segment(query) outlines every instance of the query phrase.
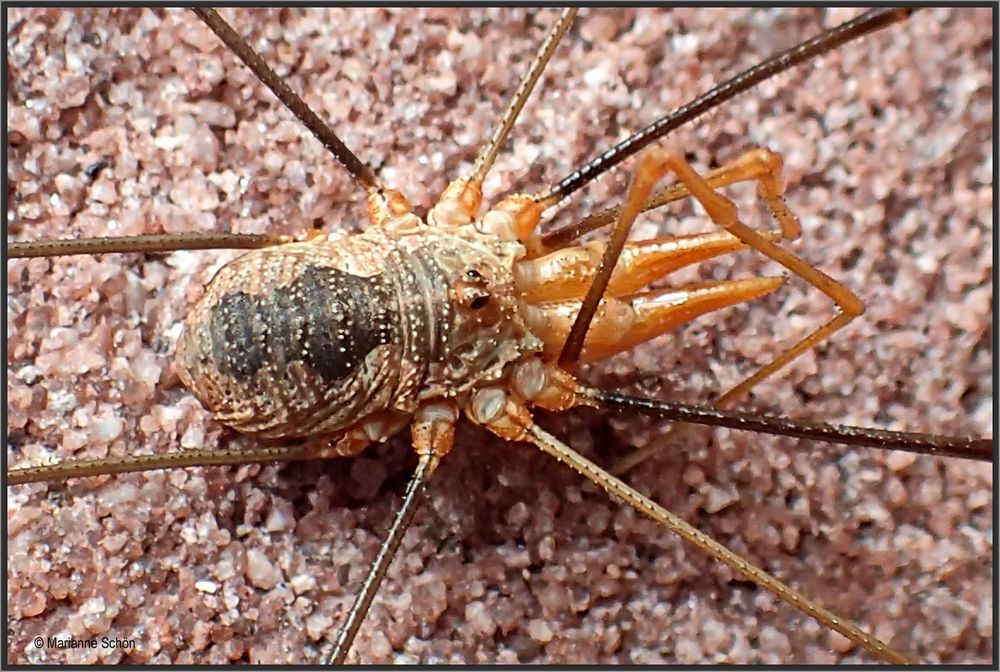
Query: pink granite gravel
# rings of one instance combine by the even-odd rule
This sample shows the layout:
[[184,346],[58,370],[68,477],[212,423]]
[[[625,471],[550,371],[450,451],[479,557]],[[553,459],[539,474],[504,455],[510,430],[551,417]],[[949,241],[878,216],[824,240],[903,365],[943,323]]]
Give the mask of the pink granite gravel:
[[[869,304],[864,318],[757,390],[749,405],[767,411],[890,428],[982,435],[991,433],[992,112],[990,11],[924,10],[909,21],[769,83],[664,142],[704,167],[764,144],[786,157],[789,205],[802,217],[805,236],[791,248],[857,290]],[[354,459],[318,464],[161,472],[7,488],[9,662],[310,662],[326,653],[383,534],[415,461],[401,439]],[[871,658],[614,501],[529,446],[504,444],[463,426],[356,642],[352,660],[387,662],[863,662]],[[170,231],[297,231],[319,221],[328,229],[362,227],[362,197],[347,175],[191,14],[178,10],[8,10],[9,240]],[[724,431],[698,430],[668,454],[632,472],[628,481],[731,547],[916,658],[934,662],[989,662],[992,648],[992,468],[983,464],[820,446]],[[225,434],[180,386],[170,359],[185,309],[229,254],[205,252],[7,262],[9,464],[217,445]],[[302,10],[225,12],[349,145],[422,209],[469,163],[555,13],[503,10]],[[487,184],[487,197],[544,186],[618,139],[739,69],[858,10],[652,10],[585,10],[560,49]],[[757,304],[720,313],[585,372],[594,384],[682,400],[706,400],[833,313],[829,303],[798,282]],[[597,462],[611,463],[665,428],[642,418],[583,411],[539,420]],[[766,260],[746,253],[678,275],[684,280],[776,272]],[[699,210],[686,205],[640,222],[637,235],[707,229]],[[134,641],[134,648],[63,651],[31,644],[36,636],[109,637]],[[579,196],[560,221],[620,198],[627,172],[621,170]],[[750,222],[767,225],[749,189],[734,190]]]

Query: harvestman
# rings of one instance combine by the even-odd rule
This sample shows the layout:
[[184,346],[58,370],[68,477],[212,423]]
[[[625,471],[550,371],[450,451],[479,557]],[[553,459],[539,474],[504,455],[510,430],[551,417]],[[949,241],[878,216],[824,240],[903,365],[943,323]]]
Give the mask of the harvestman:
[[[643,175],[647,170],[652,178],[658,178],[661,167],[665,166],[670,166],[679,170],[687,169],[685,164],[669,157],[663,154],[647,153],[640,161],[639,175]],[[582,347],[582,330],[578,330],[579,336],[575,338],[571,335],[569,339],[570,343],[576,342],[576,346],[570,345],[563,348],[560,363],[567,367],[571,366],[578,357],[580,348]],[[889,441],[901,441],[905,447],[914,448],[918,442],[925,442],[933,444],[936,440],[926,437],[902,437],[898,435],[892,436],[886,435],[881,438],[874,438],[876,443],[883,443]],[[603,395],[591,392],[581,393],[588,401],[599,400],[604,405],[611,403],[621,403],[627,406],[635,406],[635,402],[630,402],[627,400],[622,400],[612,395]],[[948,440],[936,442],[940,444],[947,444],[953,447],[959,443],[967,444],[967,447],[974,445],[979,448],[985,448],[987,442],[960,442]],[[762,420],[755,420],[751,417],[743,415],[738,415],[731,418],[732,421],[744,425],[748,422],[765,422]],[[537,441],[544,443],[549,443],[552,441],[546,435],[540,432],[540,430],[532,429],[533,434],[530,437]],[[620,235],[616,236],[616,240],[624,241],[624,234],[627,233],[627,223],[616,228]],[[753,159],[759,157],[760,161],[753,163],[754,169],[758,168],[766,163],[769,159],[763,155],[754,155]],[[590,303],[595,303],[602,293],[601,290],[591,289],[589,297],[593,299]],[[758,247],[765,248],[773,254],[779,254],[768,246],[766,242],[755,241]],[[196,462],[200,464],[210,460],[205,454],[193,459],[192,463]],[[97,248],[105,251],[112,249],[127,249],[133,251],[136,249],[133,242],[132,246],[127,245],[122,248]],[[369,174],[367,180],[371,188],[371,192],[378,192],[378,188],[374,187],[375,183]],[[639,197],[633,192],[632,202],[639,203],[645,200],[645,196]],[[870,641],[866,640],[863,636],[855,634],[860,643],[871,645]],[[353,173],[364,175],[363,169],[355,164]],[[576,325],[582,325],[586,327],[586,319],[577,318]],[[690,175],[687,175],[690,184],[697,185],[696,178]],[[81,475],[79,471],[61,473],[62,476],[71,475]],[[502,137],[498,135],[492,147],[497,148]],[[243,458],[231,461],[246,461],[246,453],[237,457]],[[711,195],[704,195],[711,209]],[[786,226],[790,228],[795,225],[788,219],[786,219]],[[60,474],[58,469],[49,473],[50,477],[54,473],[58,478]],[[775,195],[774,206],[780,208],[780,202],[776,200],[777,192]],[[715,219],[723,218],[721,212],[715,212]],[[39,250],[41,246],[29,246],[24,249],[30,248],[34,250]],[[659,410],[672,410],[661,404],[660,403]],[[841,301],[846,302],[850,300],[849,297],[841,296]],[[76,247],[75,251],[80,252],[86,248],[82,247]],[[501,432],[505,431],[504,428],[498,426],[494,428]],[[716,207],[725,210],[723,202]],[[427,460],[423,460],[422,465],[431,464]],[[843,432],[835,432],[838,436],[843,437]],[[488,405],[489,399],[485,399],[482,403]],[[879,646],[875,645],[873,648],[884,651]],[[610,264],[606,264],[605,267],[610,271]],[[726,175],[722,174],[720,179],[726,179]],[[570,187],[565,191],[572,191],[574,187]],[[516,237],[525,238],[524,233]],[[460,187],[455,193],[462,193]],[[552,370],[551,375],[556,375],[556,371]],[[346,648],[343,648],[341,652],[346,653]],[[564,334],[559,336],[558,340],[563,338]],[[561,402],[558,402],[554,405],[559,406]],[[769,284],[768,289],[774,289]],[[622,493],[624,491],[616,490],[616,492]],[[569,455],[563,454],[564,459]],[[359,178],[364,182],[366,178]],[[301,453],[294,456],[301,457]],[[694,412],[690,408],[688,412]],[[798,268],[801,271],[806,269]],[[163,466],[161,463],[156,466]],[[476,297],[471,300],[476,301]],[[38,472],[44,475],[44,472]],[[874,435],[869,436],[871,439]],[[613,254],[609,255],[613,258]],[[742,300],[742,295],[739,300]]]

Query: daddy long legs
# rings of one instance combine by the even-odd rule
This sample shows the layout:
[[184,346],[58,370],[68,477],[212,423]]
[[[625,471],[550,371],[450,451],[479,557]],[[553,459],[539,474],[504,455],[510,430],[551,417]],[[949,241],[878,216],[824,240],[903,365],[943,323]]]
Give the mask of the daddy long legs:
[[[789,205],[807,229],[796,247],[869,301],[865,318],[758,390],[752,406],[829,420],[979,435],[988,433],[988,261],[981,241],[990,187],[979,108],[988,82],[944,62],[925,111],[901,64],[952,25],[964,39],[965,60],[983,57],[989,43],[969,37],[975,22],[959,13],[923,14],[732,102],[704,123],[682,129],[670,139],[702,166],[761,143],[785,155]],[[646,659],[822,659],[845,647],[633,514],[625,512],[529,447],[490,442],[468,427],[440,471],[404,547],[413,564],[394,568],[356,643],[361,659],[385,659],[409,645],[413,656],[513,660]],[[17,502],[19,521],[32,520],[32,542],[46,544],[56,594],[79,575],[85,588],[99,581],[143,601],[120,610],[111,628],[130,628],[129,620],[155,624],[166,657],[315,660],[313,633],[336,629],[387,525],[412,462],[403,440],[349,462],[325,465],[318,481],[312,465],[157,473],[69,483],[64,497]],[[789,451],[790,441],[699,430],[694,446],[639,468],[628,480],[829,606],[871,624],[910,618],[933,644],[906,647],[913,656],[953,659],[988,650],[988,615],[961,577],[986,575],[990,470],[982,465],[890,457],[857,450]],[[136,111],[126,136],[150,218],[171,228],[238,221],[241,228],[295,231],[322,217],[324,222],[363,222],[356,188],[304,133],[188,13],[122,14],[144,58],[119,62],[107,94]],[[371,30],[362,46],[350,44],[351,23],[382,20],[349,12],[319,21],[287,13],[280,37],[266,15],[250,14],[238,28],[274,41],[272,55],[304,76],[300,91],[347,90],[322,97],[326,118],[356,120],[341,136],[417,205],[429,206],[462,161],[470,161],[517,80],[518,67],[487,73],[492,62],[527,62],[552,16],[494,14],[490,25],[450,11],[422,20],[402,15],[393,34]],[[65,303],[33,312],[29,342],[45,339],[47,391],[39,402],[35,371],[10,370],[11,411],[52,413],[35,421],[35,442],[81,458],[106,445],[133,446],[126,405],[162,431],[151,450],[216,441],[220,431],[163,368],[185,306],[227,255],[204,252],[145,258],[62,259],[26,265],[31,292],[43,292],[43,278]],[[687,38],[720,29],[717,21],[692,14],[650,12],[634,23],[596,12],[579,20],[519,122],[486,191],[547,184],[616,139],[728,74],[843,18],[812,13],[733,17],[732,34]],[[749,370],[739,357],[756,360],[829,316],[829,305],[795,283],[776,297],[718,314],[591,371],[591,382],[704,401]],[[106,184],[133,164],[126,152],[98,173],[89,190],[59,179],[24,205],[44,204],[45,238],[109,232],[102,199],[134,203],[127,184]],[[575,447],[610,462],[662,426],[582,411],[541,421]],[[19,638],[109,617],[97,599],[45,598],[41,614],[20,621]],[[53,13],[45,30],[100,54],[119,28],[98,11],[64,27]],[[214,151],[188,142],[200,114],[217,115],[210,128],[227,128],[226,98],[247,95],[252,111],[232,105],[239,142],[220,141]],[[140,492],[153,520],[131,522],[150,533],[106,535],[109,511]],[[704,217],[683,209],[639,222],[671,233],[710,228]],[[111,341],[119,358],[134,347],[136,361],[115,364],[121,383],[109,385],[101,363],[82,357]],[[882,112],[857,116],[861,91],[879,85],[859,74],[896,72],[891,93],[864,104]],[[768,264],[746,251],[704,270],[740,278]],[[674,35],[644,81],[628,63],[664,35]],[[609,179],[592,190],[580,210],[621,200],[625,181]],[[296,48],[317,25],[338,26],[338,36],[305,57]],[[216,163],[222,187],[184,172],[194,153]],[[461,71],[472,33],[481,49],[522,50],[479,57],[481,70]],[[481,81],[492,97],[469,96],[469,115],[455,115],[465,81]],[[96,123],[70,107],[54,116],[71,131]],[[913,159],[917,136],[940,138],[939,155]],[[117,567],[112,559],[149,547],[159,559]],[[96,114],[110,146],[121,125],[112,110]],[[886,548],[912,558],[888,578],[883,572]],[[38,609],[40,591],[29,586],[8,602]],[[661,69],[664,57],[687,51],[691,70]],[[200,84],[167,57],[197,57]],[[490,39],[489,30],[521,31],[532,28],[524,42]],[[798,95],[837,90],[837,100],[816,99],[803,114]],[[943,328],[941,302],[957,338],[932,347]],[[331,70],[311,63],[332,53],[347,59]],[[870,194],[880,207],[859,216],[858,197]],[[84,215],[58,216],[76,193]],[[99,166],[105,148],[86,161],[73,154],[72,166]],[[911,501],[918,482],[940,499]],[[85,344],[75,347],[62,324],[77,326]],[[30,453],[12,414],[13,444]],[[61,80],[50,95],[73,95],[72,81]],[[174,122],[178,96],[196,101]],[[71,544],[66,527],[99,543]],[[388,71],[372,93],[365,73]],[[170,615],[179,603],[197,605],[188,617]],[[484,114],[474,132],[463,129],[475,111]],[[354,201],[353,215],[337,215],[342,201]],[[611,41],[618,45],[614,59],[598,52]],[[216,207],[213,189],[235,195]],[[457,83],[447,79],[451,43]],[[63,137],[61,151],[87,153]],[[957,371],[974,382],[948,386]],[[920,123],[891,123],[926,111]],[[779,28],[796,36],[774,45]],[[572,136],[573,147],[544,142]],[[338,559],[317,569],[314,557]],[[962,132],[938,130],[946,119]],[[882,580],[885,598],[870,600]],[[879,311],[880,291],[893,299]],[[944,295],[928,302],[929,285]],[[369,106],[386,97],[399,105]],[[855,261],[840,270],[832,259]]]

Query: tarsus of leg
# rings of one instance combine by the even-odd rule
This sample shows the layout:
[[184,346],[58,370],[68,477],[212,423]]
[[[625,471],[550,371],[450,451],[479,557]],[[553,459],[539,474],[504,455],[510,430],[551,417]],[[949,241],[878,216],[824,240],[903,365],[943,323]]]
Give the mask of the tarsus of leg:
[[834,630],[879,658],[895,664],[914,664],[908,658],[864,631],[850,620],[838,616],[749,562],[663,507],[657,504],[619,479],[605,471],[536,425],[526,426],[524,440],[532,442],[542,450],[570,467],[612,495],[621,499],[638,511],[658,522],[687,541],[727,565],[739,574],[770,592],[783,601],[798,609],[824,626]]
[[451,404],[432,403],[420,408],[415,414],[411,428],[413,446],[419,457],[418,465],[406,488],[401,505],[357,596],[339,633],[334,647],[326,664],[340,665],[344,663],[359,629],[364,619],[420,503],[427,483],[443,457],[451,450],[454,440],[454,431],[457,413]]
[[[713,221],[749,246],[777,262],[821,291],[835,303],[839,311],[837,315],[790,347],[716,399],[712,405],[723,407],[744,396],[755,386],[845,326],[864,312],[864,303],[855,294],[826,274],[739,221],[735,207],[731,201],[717,193],[695,172],[684,158],[676,155],[668,155],[666,162],[693,195],[703,206]],[[677,440],[679,432],[688,431],[681,425],[661,435],[644,448],[614,465],[612,471],[620,474],[632,468],[660,450],[668,441]],[[760,183],[759,192],[778,221],[794,219],[782,202],[778,178],[779,172],[774,172],[774,179]],[[775,171],[780,171],[780,161],[774,165]]]
[[469,175],[452,181],[441,195],[428,218],[430,223],[463,223],[461,219],[471,220],[477,213],[482,200],[482,186],[488,172],[494,163],[499,151],[561,39],[572,23],[577,13],[577,8],[565,8],[539,47],[535,57],[498,122],[489,140],[482,148]]

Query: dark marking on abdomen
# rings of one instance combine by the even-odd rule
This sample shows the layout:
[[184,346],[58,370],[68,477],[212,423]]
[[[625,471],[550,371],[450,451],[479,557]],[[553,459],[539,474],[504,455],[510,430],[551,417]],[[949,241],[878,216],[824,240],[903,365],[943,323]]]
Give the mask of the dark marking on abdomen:
[[307,265],[292,283],[272,288],[263,294],[251,294],[241,291],[226,293],[212,309],[208,329],[210,334],[212,359],[221,374],[246,382],[267,366],[279,371],[292,361],[301,361],[323,381],[331,384],[345,377],[362,364],[368,354],[377,346],[392,342],[395,336],[394,297],[380,276],[365,278],[325,266]]

